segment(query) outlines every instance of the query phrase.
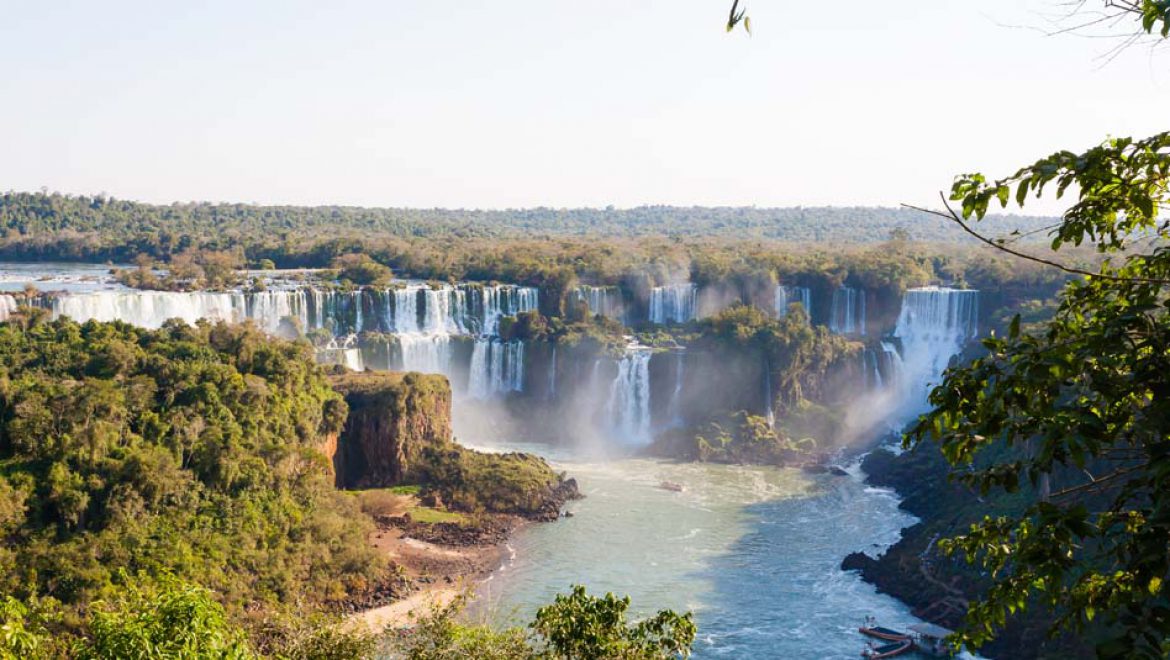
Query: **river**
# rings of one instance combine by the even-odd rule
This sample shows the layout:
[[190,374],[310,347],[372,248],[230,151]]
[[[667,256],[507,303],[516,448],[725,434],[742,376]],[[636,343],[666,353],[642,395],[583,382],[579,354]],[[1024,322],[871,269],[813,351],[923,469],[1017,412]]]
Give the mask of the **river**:
[[[542,444],[505,447],[546,454],[554,466],[577,479],[585,498],[568,505],[573,516],[554,523],[528,526],[511,539],[512,559],[480,587],[469,616],[499,624],[522,624],[531,620],[536,608],[578,583],[597,595],[608,591],[631,596],[633,615],[643,615],[664,607],[695,612],[699,633],[694,656],[698,658],[857,658],[866,641],[856,630],[866,615],[873,615],[884,625],[895,627],[917,622],[904,604],[878,593],[856,575],[839,569],[842,558],[852,551],[876,553],[897,540],[901,529],[915,519],[899,509],[895,493],[866,486],[857,467],[850,468],[850,476],[810,475],[795,469],[675,463],[636,458],[589,461]],[[683,492],[672,492],[658,487],[665,480],[683,485]]]

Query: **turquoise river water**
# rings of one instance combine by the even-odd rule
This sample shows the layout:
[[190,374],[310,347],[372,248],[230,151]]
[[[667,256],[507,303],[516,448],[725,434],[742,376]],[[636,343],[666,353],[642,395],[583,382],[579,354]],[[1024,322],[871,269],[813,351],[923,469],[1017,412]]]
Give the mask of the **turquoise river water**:
[[[594,463],[538,444],[511,448],[539,452],[577,479],[585,498],[567,506],[574,516],[553,523],[528,526],[511,540],[512,559],[480,587],[470,615],[493,622],[519,624],[530,621],[536,608],[573,584],[585,584],[591,592],[630,594],[635,615],[666,607],[695,612],[700,633],[694,650],[696,658],[857,658],[866,641],[856,630],[867,614],[894,628],[916,622],[907,607],[838,567],[844,556],[853,551],[878,552],[898,539],[900,529],[915,519],[899,509],[893,492],[866,486],[857,467],[848,476],[810,475],[795,469],[671,463],[630,457]],[[683,485],[682,493],[661,489],[663,480]]]

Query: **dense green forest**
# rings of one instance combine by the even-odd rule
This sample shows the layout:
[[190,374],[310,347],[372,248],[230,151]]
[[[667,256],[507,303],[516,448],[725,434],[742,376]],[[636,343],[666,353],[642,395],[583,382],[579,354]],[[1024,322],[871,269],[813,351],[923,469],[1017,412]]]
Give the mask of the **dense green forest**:
[[350,498],[334,490],[319,444],[340,430],[346,415],[344,400],[330,387],[307,345],[273,341],[251,327],[203,324],[193,328],[177,322],[153,333],[124,324],[46,322],[35,317],[0,327],[0,593],[54,600],[64,607],[63,626],[75,626],[78,608],[120,592],[128,575],[170,572],[214,590],[231,614],[259,613],[289,605],[315,606],[360,597],[386,579],[384,562],[364,542],[370,526]]
[[[408,237],[441,236],[506,238],[586,235],[613,237],[663,236],[762,238],[789,241],[816,241],[871,242],[885,240],[895,230],[905,231],[911,240],[966,241],[960,230],[914,210],[878,207],[795,207],[789,208],[644,206],[629,209],[603,208],[539,208],[493,210],[272,206],[237,204],[185,203],[155,205],[97,196],[8,192],[0,196],[0,225],[9,240],[61,231],[98,232],[110,237],[150,234],[204,237],[328,230]],[[1004,216],[1001,227],[1029,231],[1052,224],[1053,219],[1035,216]]]

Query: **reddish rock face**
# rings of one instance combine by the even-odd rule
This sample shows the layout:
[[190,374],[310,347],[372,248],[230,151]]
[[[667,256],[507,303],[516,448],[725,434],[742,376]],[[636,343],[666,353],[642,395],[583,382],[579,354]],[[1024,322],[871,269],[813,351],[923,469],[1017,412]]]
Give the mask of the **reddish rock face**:
[[425,447],[452,443],[451,418],[451,389],[444,376],[410,373],[366,372],[341,375],[333,379],[333,385],[344,396],[349,408],[349,414],[343,431],[332,447],[326,442],[322,448],[334,466],[336,485],[345,488],[384,487],[417,482],[416,470],[419,457]]

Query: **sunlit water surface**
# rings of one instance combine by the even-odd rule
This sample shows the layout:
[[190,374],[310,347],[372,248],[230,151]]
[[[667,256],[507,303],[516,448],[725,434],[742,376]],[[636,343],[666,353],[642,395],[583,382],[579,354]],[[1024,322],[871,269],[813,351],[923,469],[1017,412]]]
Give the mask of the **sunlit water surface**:
[[[481,586],[470,615],[497,623],[526,624],[537,609],[574,584],[585,584],[592,593],[612,592],[631,595],[635,615],[663,607],[694,611],[699,629],[695,658],[857,658],[866,641],[856,630],[866,615],[874,615],[883,625],[895,627],[917,622],[907,607],[838,567],[844,556],[853,551],[879,552],[898,538],[900,529],[915,520],[897,508],[898,501],[892,492],[865,486],[855,467],[849,476],[812,476],[795,469],[671,463],[630,457],[600,462],[581,459],[538,445],[508,447],[541,453],[576,479],[586,497],[567,506],[574,515],[553,524],[529,525],[511,540],[512,560]],[[659,487],[664,480],[682,484],[684,492],[672,492]]]

